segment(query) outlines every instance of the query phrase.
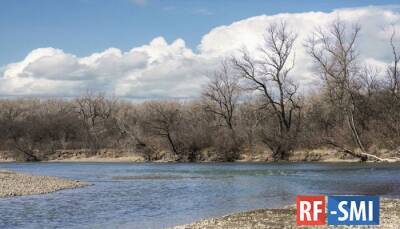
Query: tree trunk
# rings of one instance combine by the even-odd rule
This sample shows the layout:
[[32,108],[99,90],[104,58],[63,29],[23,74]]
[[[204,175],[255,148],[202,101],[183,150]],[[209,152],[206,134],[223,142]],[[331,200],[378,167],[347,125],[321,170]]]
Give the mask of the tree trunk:
[[170,134],[168,132],[167,134],[167,138],[170,144],[172,149],[175,154],[178,154],[177,149],[174,143]]

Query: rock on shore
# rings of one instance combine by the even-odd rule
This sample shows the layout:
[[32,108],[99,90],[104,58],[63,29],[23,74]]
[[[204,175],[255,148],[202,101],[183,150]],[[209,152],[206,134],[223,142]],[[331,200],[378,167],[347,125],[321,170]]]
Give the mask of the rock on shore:
[[[262,209],[246,212],[233,214],[218,218],[209,219],[196,222],[192,224],[174,227],[174,229],[236,229],[243,228],[247,229],[260,228],[266,229],[297,228],[295,220],[296,214],[296,210],[294,206],[280,209]],[[380,225],[373,228],[398,229],[400,224],[400,200],[394,199],[384,199],[381,201],[380,212]],[[316,228],[320,229],[325,228],[338,228],[336,227],[318,226],[320,227],[302,227],[303,229],[308,228]]]
[[24,195],[43,194],[60,190],[65,189],[82,187],[87,185],[89,185],[83,182],[70,180],[47,176],[30,175],[22,173],[18,173],[6,170],[0,170],[0,198],[4,197],[19,196]]

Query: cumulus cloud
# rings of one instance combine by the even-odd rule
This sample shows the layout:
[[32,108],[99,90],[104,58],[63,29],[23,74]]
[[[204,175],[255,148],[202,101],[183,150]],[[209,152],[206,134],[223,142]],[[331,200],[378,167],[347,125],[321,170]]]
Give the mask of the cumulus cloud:
[[[72,96],[87,91],[102,91],[119,96],[147,98],[156,97],[188,97],[195,96],[195,90],[202,80],[201,68],[210,60],[203,60],[186,47],[185,42],[179,39],[169,44],[161,36],[152,40],[150,44],[134,48],[127,52],[114,48],[110,48],[100,53],[95,53],[89,56],[80,58],[71,54],[65,53],[61,50],[52,48],[41,48],[31,51],[22,62],[9,64],[5,68],[0,85],[0,92],[7,95],[57,95]],[[197,71],[197,78],[192,75]]]
[[210,56],[231,53],[244,47],[254,53],[260,47],[264,31],[267,25],[271,23],[277,23],[283,20],[287,23],[290,29],[297,32],[298,38],[295,45],[296,59],[296,66],[292,74],[304,85],[312,83],[316,78],[312,70],[312,61],[308,55],[304,46],[305,42],[316,28],[325,26],[330,24],[339,18],[349,24],[359,24],[362,28],[358,43],[358,48],[360,51],[360,59],[364,61],[368,59],[369,63],[375,62],[378,66],[382,66],[391,61],[391,54],[388,41],[391,33],[387,28],[393,25],[400,26],[400,14],[397,7],[388,8],[386,7],[371,7],[336,10],[330,13],[314,12],[288,14],[266,15],[259,16],[236,22],[228,26],[217,27],[204,36],[199,47],[201,54]]
[[155,38],[149,44],[134,48],[125,52],[116,48],[111,48],[82,58],[55,48],[40,48],[33,50],[20,62],[9,64],[0,68],[0,95],[70,96],[75,96],[88,91],[101,91],[118,96],[130,98],[189,98],[198,96],[202,85],[206,80],[205,74],[212,71],[222,58],[233,55],[239,49],[245,48],[254,54],[263,40],[264,29],[271,23],[285,20],[292,29],[298,33],[298,39],[296,45],[296,66],[293,72],[293,77],[299,81],[303,87],[313,84],[316,78],[312,70],[312,62],[305,52],[304,41],[317,26],[325,26],[338,18],[350,23],[359,23],[362,28],[359,41],[360,58],[368,63],[383,67],[392,60],[388,41],[390,34],[389,26],[394,26],[400,32],[400,15],[398,6],[382,7],[371,7],[339,9],[329,13],[315,12],[295,13],[291,14],[287,13],[272,15],[262,15],[238,21],[230,25],[217,27],[204,35],[196,51],[189,49],[181,38],[169,43],[162,37]]

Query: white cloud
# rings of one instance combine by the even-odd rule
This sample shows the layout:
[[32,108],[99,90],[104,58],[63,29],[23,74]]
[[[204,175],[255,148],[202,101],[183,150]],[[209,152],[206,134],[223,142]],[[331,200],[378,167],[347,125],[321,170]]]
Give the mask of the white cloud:
[[116,48],[110,48],[102,52],[83,57],[79,57],[54,48],[39,48],[32,51],[20,62],[9,64],[0,68],[0,95],[20,95],[71,96],[78,95],[87,91],[102,91],[119,96],[131,98],[185,98],[198,96],[202,85],[205,81],[204,74],[212,71],[222,57],[231,55],[238,49],[245,47],[252,53],[256,51],[262,39],[265,28],[272,22],[285,20],[291,28],[297,32],[299,36],[296,45],[296,67],[292,74],[304,86],[311,85],[316,78],[312,71],[312,64],[303,47],[304,41],[316,26],[324,26],[339,17],[343,20],[353,23],[359,23],[362,27],[362,32],[359,40],[360,58],[371,64],[382,66],[389,62],[391,53],[388,41],[390,30],[384,27],[394,25],[400,31],[400,15],[398,6],[382,7],[370,7],[347,9],[340,9],[329,13],[313,12],[290,14],[265,15],[254,17],[239,21],[227,26],[216,27],[203,37],[196,52],[187,47],[183,39],[178,39],[168,44],[163,37],[154,38],[149,44],[134,48],[129,51],[124,52]]
[[159,37],[152,40],[150,44],[134,48],[127,52],[114,48],[110,48],[100,53],[96,53],[85,57],[79,57],[65,53],[61,50],[52,48],[42,48],[34,50],[25,57],[21,62],[9,64],[5,67],[2,79],[0,77],[0,94],[5,95],[30,95],[71,96],[83,93],[87,91],[102,91],[119,96],[140,98],[167,97],[178,98],[196,96],[200,85],[204,80],[205,66],[210,66],[217,61],[203,58],[189,50],[182,39],[178,39],[169,45],[164,38]]
[[260,45],[265,28],[269,23],[278,22],[282,20],[286,21],[290,28],[298,33],[298,38],[295,45],[296,59],[296,66],[292,74],[304,85],[311,84],[317,77],[313,74],[312,67],[312,61],[306,52],[304,45],[305,41],[316,27],[322,27],[331,23],[338,18],[352,24],[356,23],[360,24],[362,28],[358,43],[358,47],[360,51],[360,58],[364,60],[368,59],[370,64],[373,61],[381,66],[391,61],[391,54],[388,39],[389,41],[390,31],[384,27],[393,25],[400,26],[400,13],[393,10],[397,7],[390,9],[386,7],[371,7],[336,10],[330,13],[313,12],[289,14],[265,15],[259,16],[236,22],[228,26],[223,26],[215,28],[210,32],[204,36],[198,48],[202,54],[212,56],[230,53],[244,47],[254,53]]

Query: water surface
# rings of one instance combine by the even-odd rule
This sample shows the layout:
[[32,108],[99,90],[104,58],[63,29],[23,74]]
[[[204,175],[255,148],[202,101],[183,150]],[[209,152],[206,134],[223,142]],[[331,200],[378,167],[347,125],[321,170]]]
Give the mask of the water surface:
[[400,164],[384,164],[284,163],[271,164],[261,163],[173,164],[143,163],[139,164],[125,163],[8,163],[0,165],[0,169],[8,169],[35,174],[57,176],[85,181],[95,185],[79,189],[64,190],[48,194],[17,197],[0,199],[0,228],[162,228],[186,223],[205,218],[219,216],[235,212],[261,208],[274,208],[294,203],[295,194],[376,194],[391,197],[400,197]]

